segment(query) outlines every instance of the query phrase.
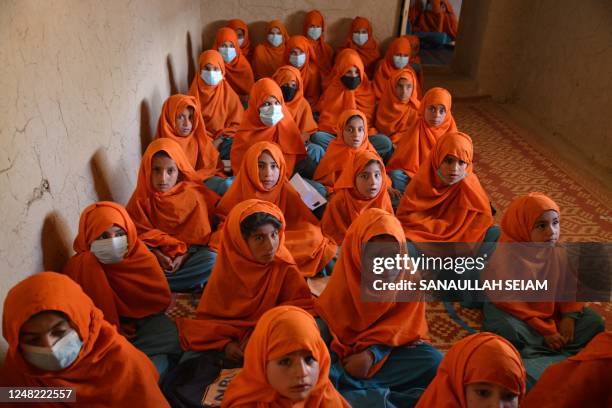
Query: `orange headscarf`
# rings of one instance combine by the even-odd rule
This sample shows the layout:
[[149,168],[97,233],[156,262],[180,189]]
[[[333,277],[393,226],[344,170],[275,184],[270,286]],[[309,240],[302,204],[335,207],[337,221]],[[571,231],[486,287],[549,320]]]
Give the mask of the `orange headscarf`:
[[612,406],[612,394],[610,390],[610,382],[609,375],[612,362],[612,332],[603,332],[594,337],[582,351],[564,361],[549,366],[527,395],[521,406],[527,408],[569,408],[583,406],[588,402],[588,406],[607,407]]
[[[198,306],[195,319],[179,319],[177,323],[183,348],[187,350],[205,350],[222,349],[232,340],[244,345],[257,321],[265,312],[275,306],[287,304],[312,309],[312,297],[309,289],[285,245],[285,222],[282,212],[273,204],[262,200],[250,199],[242,202],[232,209],[223,227],[223,239],[213,271]],[[240,223],[249,216],[258,212],[263,212],[271,215],[281,221],[282,226],[279,232],[279,246],[273,261],[264,265],[255,261],[246,241],[241,234]]]
[[[140,237],[148,246],[160,248],[165,254],[171,257],[185,253],[188,245],[204,245],[208,243],[211,231],[211,226],[209,220],[209,214],[218,199],[217,195],[204,186],[197,178],[178,145],[170,139],[158,139],[149,145],[142,159],[138,176],[136,188],[126,207],[136,226]],[[160,192],[155,189],[151,181],[153,156],[160,151],[166,152],[175,163],[180,172],[181,179],[173,188],[166,192]]]
[[[414,129],[419,117],[419,110],[420,104],[417,97],[417,93],[416,89],[417,83],[416,77],[412,69],[401,69],[391,74],[390,78],[386,81],[376,113],[376,126],[377,130],[388,136],[396,144],[409,133],[414,133]],[[410,98],[407,102],[402,102],[398,97],[396,93],[396,88],[397,84],[400,79],[405,79],[411,82],[413,86],[413,91]]]
[[408,39],[411,45],[411,52],[409,64],[417,64],[421,66],[421,68],[418,73],[418,80],[417,95],[420,100],[423,94],[422,90],[422,86],[424,82],[424,76],[420,54],[420,39],[415,35],[404,35]]
[[[102,311],[106,320],[119,328],[119,317],[141,318],[164,311],[170,305],[170,291],[165,277],[155,257],[138,237],[135,225],[124,208],[118,204],[110,202],[98,202],[87,207],[80,216],[79,231],[73,246],[77,254],[70,258],[64,269],[64,273],[80,284],[84,291]],[[104,231],[113,226],[118,226],[127,232],[128,251],[121,262],[113,264],[101,264],[90,250],[91,245]]]
[[[474,243],[482,241],[487,230],[494,222],[490,205],[487,195],[473,171],[473,147],[471,138],[464,133],[452,132],[444,135],[440,138],[428,158],[408,185],[397,211],[397,217],[401,222],[408,240],[419,242],[459,242]],[[467,163],[467,176],[455,184],[445,185],[439,177],[438,170],[447,155],[452,155]]]
[[[451,95],[446,89],[440,88],[432,88],[425,95],[421,101],[416,122],[403,133],[397,142],[397,147],[387,166],[387,170],[401,169],[411,177],[415,175],[421,165],[427,160],[433,147],[441,136],[448,132],[456,132],[457,128],[453,117],[451,113]],[[425,110],[432,105],[444,105],[446,110],[446,115],[444,120],[438,127],[430,127],[425,120]]]
[[319,100],[321,93],[321,75],[318,67],[314,62],[315,55],[313,53],[310,43],[307,38],[301,35],[295,35],[289,39],[286,46],[284,64],[290,64],[290,54],[293,49],[298,49],[305,53],[306,56],[304,65],[298,69],[302,78],[304,86],[304,96],[313,107]]
[[[380,51],[378,45],[373,36],[373,31],[371,23],[367,18],[361,17],[355,17],[352,22],[350,30],[347,35],[345,43],[340,49],[346,49],[348,48],[357,51],[362,60],[369,78],[373,78],[374,71],[376,64],[381,57]],[[367,29],[368,35],[368,40],[364,45],[360,46],[353,42],[353,33],[361,29]]]
[[219,46],[225,42],[230,41],[236,50],[236,57],[228,63],[225,63],[226,75],[227,80],[236,93],[240,96],[249,94],[250,90],[254,83],[254,76],[253,71],[247,57],[243,55],[239,46],[236,33],[232,28],[225,27],[218,30],[216,35],[215,42],[211,49],[218,50]]
[[[216,148],[212,144],[211,140],[207,135],[207,131],[201,113],[201,109],[195,97],[187,95],[176,94],[169,97],[165,102],[162,108],[157,127],[156,139],[163,138],[171,139],[178,143],[183,150],[185,155],[191,166],[196,172],[200,180],[204,180],[218,174],[222,176],[222,163],[219,158],[219,154]],[[176,116],[188,106],[194,109],[192,124],[192,131],[190,135],[184,137],[180,135],[176,127]]]
[[[292,176],[295,164],[307,155],[301,133],[285,103],[279,86],[273,79],[265,78],[256,82],[251,91],[248,108],[239,129],[235,135],[230,155],[232,168],[235,175],[240,168],[246,150],[254,143],[260,141],[268,141],[278,144],[283,152],[287,165],[287,175]],[[269,127],[262,123],[260,118],[259,107],[269,95],[274,97],[282,104],[283,119],[274,125]]]
[[[334,51],[331,45],[325,42],[325,31],[326,25],[323,16],[319,10],[310,10],[305,17],[303,27],[303,34],[308,40],[312,47],[314,55],[313,54],[313,59],[319,68],[323,76],[329,74],[333,64]],[[320,26],[322,29],[321,35],[318,40],[312,40],[308,35],[308,28],[312,25]]]
[[243,20],[239,19],[233,19],[228,21],[226,27],[233,29],[235,31],[240,28],[244,33],[244,39],[243,43],[241,47],[241,53],[250,61],[252,49],[251,48],[249,32],[247,24]]
[[[353,221],[364,211],[369,208],[379,208],[393,214],[393,209],[389,195],[385,167],[379,156],[375,153],[365,150],[357,153],[353,156],[353,160],[345,164],[346,166],[334,185],[334,194],[328,203],[321,224],[321,228],[324,234],[332,238],[339,246],[344,239],[347,230]],[[370,161],[375,161],[379,163],[381,170],[382,182],[380,191],[377,196],[371,199],[364,198],[356,189],[355,182],[357,175],[367,166]]]
[[331,363],[329,353],[313,317],[302,309],[291,306],[280,306],[267,311],[260,319],[257,324],[245,351],[245,362],[244,367],[232,381],[225,394],[222,403],[222,407],[253,406],[260,408],[272,407],[291,406],[291,401],[279,395],[277,391],[271,387],[267,380],[267,365],[269,361],[277,359],[296,351],[306,350],[311,352],[319,367],[319,375],[316,383],[308,396],[303,403],[308,407],[322,407],[329,408],[350,406],[334,387],[328,376]]
[[[412,49],[409,39],[404,36],[394,39],[390,45],[383,59],[378,66],[374,77],[373,86],[377,99],[381,99],[385,91],[387,83],[392,75],[398,71],[407,69],[412,70],[409,64],[401,69],[396,68],[393,58],[395,54],[406,54],[411,60]],[[417,101],[417,91],[418,81],[415,74],[413,85],[415,92],[415,98]]]
[[[420,31],[431,32],[443,32],[449,35],[452,39],[456,39],[458,28],[458,22],[452,6],[448,0],[428,0],[428,3],[431,4],[431,10],[425,9],[423,13],[420,16],[418,25]],[[442,5],[446,6],[446,11],[442,10]]]
[[[285,160],[281,151],[277,145],[269,142],[257,142],[247,150],[239,172],[231,186],[222,198],[217,207],[216,211],[222,223],[232,209],[239,203],[248,199],[261,199],[275,204],[282,211],[286,221],[285,236],[285,245],[293,257],[301,273],[307,277],[316,275],[335,255],[337,246],[323,235],[318,221],[285,176]],[[258,174],[258,159],[263,152],[268,152],[277,164],[280,171],[279,181],[273,189],[267,191],[260,182]],[[213,236],[210,245],[219,247],[221,238],[221,223],[219,229]]]
[[[364,350],[371,345],[377,344],[395,347],[404,346],[421,339],[426,339],[428,330],[425,315],[425,302],[363,302],[361,298],[362,252],[365,245],[373,238],[380,235],[389,235],[395,238],[401,248],[405,248],[405,240],[401,225],[392,214],[377,208],[370,208],[361,213],[348,230],[342,245],[339,257],[327,286],[315,303],[315,310],[325,321],[334,337],[331,346],[341,359]],[[384,364],[385,359],[373,367],[368,374],[368,378],[375,374]]]
[[294,97],[290,102],[285,101],[285,105],[289,109],[296,124],[302,133],[313,134],[317,129],[317,124],[313,117],[311,108],[308,102],[304,97],[303,92],[304,88],[302,78],[298,69],[292,66],[286,65],[280,67],[272,77],[277,83],[280,86],[285,84],[292,80],[296,81],[297,89]]
[[[273,74],[283,63],[285,56],[286,45],[289,38],[287,31],[283,23],[279,20],[274,20],[267,23],[265,32],[266,34],[266,39],[255,47],[252,63],[253,70],[256,79],[259,79],[272,76]],[[283,38],[283,42],[277,47],[272,46],[267,39],[267,36],[273,28],[279,29]]]
[[199,74],[194,78],[189,92],[196,100],[201,108],[202,117],[206,125],[206,131],[208,136],[212,139],[216,139],[222,135],[229,137],[233,136],[238,128],[242,119],[244,113],[244,109],[238,96],[225,79],[225,65],[222,57],[217,50],[208,50],[201,54],[199,60],[200,73],[208,63],[219,68],[224,77],[221,82],[214,86],[209,85],[204,82]]
[[468,408],[464,389],[465,385],[480,383],[492,383],[503,387],[513,393],[519,395],[519,401],[524,397],[525,389],[526,373],[519,353],[509,341],[492,333],[484,332],[468,336],[457,343],[452,347],[443,359],[433,380],[418,401],[417,408]]
[[[156,369],[147,357],[133,346],[106,321],[102,313],[76,283],[66,276],[52,272],[41,272],[27,278],[16,285],[9,291],[4,303],[3,322],[3,335],[10,347],[0,373],[0,385],[15,387],[73,387],[79,405],[96,408],[109,407],[128,408],[138,406],[169,407],[157,384],[158,376]],[[47,371],[36,368],[23,358],[19,345],[19,334],[22,326],[31,316],[44,311],[57,311],[65,314],[83,342],[82,350],[72,365],[60,371]],[[56,408],[65,407],[66,403],[43,403],[17,404],[21,406]]]

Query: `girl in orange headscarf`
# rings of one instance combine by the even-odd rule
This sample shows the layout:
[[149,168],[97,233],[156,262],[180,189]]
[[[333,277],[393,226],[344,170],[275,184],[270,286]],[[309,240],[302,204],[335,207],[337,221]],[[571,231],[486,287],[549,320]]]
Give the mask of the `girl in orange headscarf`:
[[456,38],[458,29],[458,23],[456,15],[450,1],[446,0],[427,0],[427,4],[425,10],[420,14],[418,25],[418,31],[436,33],[446,33],[452,41]]
[[[598,333],[604,330],[602,318],[594,311],[584,306],[583,302],[520,302],[496,301],[492,298],[492,303],[485,303],[483,329],[500,334],[515,345],[525,360],[530,387],[539,378],[546,366],[564,359],[578,352]],[[537,242],[555,245],[560,236],[560,209],[554,201],[542,193],[530,193],[513,201],[505,212],[501,225],[502,234],[499,243],[528,242]],[[495,268],[497,262],[505,263],[512,262],[513,268],[520,270],[533,270],[529,260],[514,256],[510,260],[496,253],[491,261],[489,268]],[[560,265],[555,252],[547,259],[539,276],[547,276],[553,285],[551,276],[558,276]],[[550,268],[551,273],[544,272]]]
[[308,102],[304,97],[303,92],[304,88],[302,78],[298,69],[292,66],[286,65],[280,67],[272,77],[279,86],[282,92],[284,101],[286,106],[290,112],[296,124],[302,133],[302,139],[308,141],[313,133],[317,131],[317,124],[314,119],[311,108]]
[[331,45],[325,41],[325,22],[323,16],[319,10],[311,10],[306,14],[303,25],[303,34],[308,40],[311,45],[313,53],[313,60],[319,68],[322,76],[327,76],[331,70],[333,63],[334,55],[334,51]]
[[[396,405],[409,406],[414,403],[416,389],[426,387],[434,376],[442,356],[435,348],[425,342],[428,330],[425,315],[425,302],[404,302],[386,301],[373,291],[368,290],[369,284],[361,280],[369,274],[361,272],[370,268],[363,264],[362,256],[366,243],[377,243],[377,255],[383,252],[387,256],[392,257],[405,255],[406,243],[401,225],[392,214],[377,208],[370,208],[362,213],[349,228],[344,239],[337,264],[327,286],[315,303],[315,309],[321,318],[320,325],[323,339],[331,340],[332,366],[330,377],[338,389],[353,406],[362,406],[366,400],[368,406],[386,406],[389,399]],[[362,296],[372,296],[371,302],[362,302]]]
[[340,49],[340,50],[349,48],[357,51],[365,67],[365,72],[369,78],[373,78],[375,68],[378,61],[381,57],[378,45],[373,36],[373,31],[372,26],[369,20],[363,17],[355,17],[352,22],[349,33],[347,35],[345,43]]
[[285,235],[285,245],[293,257],[301,273],[306,277],[314,276],[321,271],[331,273],[332,265],[328,265],[337,251],[337,246],[323,235],[317,219],[303,201],[286,177],[285,160],[279,147],[275,144],[268,142],[257,142],[247,150],[239,172],[232,186],[217,206],[216,212],[220,219],[219,230],[214,234],[211,244],[216,247],[220,246],[222,224],[233,207],[242,201],[255,198],[268,201],[278,206],[283,213],[286,222]]
[[369,208],[380,208],[393,214],[393,210],[388,192],[387,179],[384,164],[377,154],[367,150],[355,153],[352,160],[348,162],[334,185],[334,193],[327,205],[321,224],[321,228],[324,234],[331,237],[337,244],[341,245],[347,230],[352,223],[361,213]]
[[178,324],[182,345],[185,350],[223,350],[228,359],[239,362],[243,359],[243,351],[257,321],[268,310],[279,305],[293,305],[312,310],[313,304],[310,292],[291,255],[285,246],[285,222],[281,210],[273,204],[262,200],[250,199],[241,202],[231,210],[223,227],[223,236],[217,262],[198,306],[195,319],[178,319]]
[[[379,101],[383,96],[388,82],[391,76],[401,70],[407,69],[412,70],[411,66],[409,64],[412,53],[411,45],[409,39],[405,36],[393,39],[393,41],[386,52],[385,57],[377,67],[373,82],[373,86],[376,97]],[[414,88],[418,88],[418,82],[415,74],[414,81]],[[418,94],[415,91],[415,100]]]
[[314,57],[311,46],[306,37],[299,35],[291,37],[287,43],[285,55],[284,63],[292,66],[298,69],[301,75],[303,82],[303,93],[308,102],[313,106],[317,103],[321,94],[321,77],[319,69],[313,60]]
[[215,50],[208,50],[201,54],[199,60],[200,75],[195,77],[190,88],[190,95],[194,96],[200,107],[207,134],[212,141],[213,146],[219,151],[219,158],[223,160],[229,160],[231,145],[233,137],[241,122],[244,111],[243,107],[238,96],[225,79],[225,66],[222,56]]
[[418,402],[417,408],[465,408],[485,406],[500,406],[517,408],[525,394],[525,371],[519,353],[508,341],[492,333],[477,333],[463,339],[451,347],[439,367],[436,376]]
[[239,19],[233,19],[228,21],[226,27],[233,29],[236,33],[238,42],[238,46],[240,47],[242,55],[244,55],[250,62],[252,52],[251,48],[249,32],[247,24],[243,20]]
[[218,200],[218,196],[200,183],[179,146],[170,139],[157,139],[147,148],[141,162],[136,188],[126,207],[136,226],[140,237],[153,251],[165,273],[172,291],[183,291],[202,286],[207,280],[217,255],[206,247],[210,238],[211,228],[209,215]]
[[266,77],[271,77],[276,70],[282,65],[285,57],[286,43],[289,38],[287,31],[283,23],[278,20],[272,20],[266,26],[266,38],[265,42],[257,45],[254,52],[252,62],[253,70],[256,80]]
[[[457,128],[451,112],[451,94],[444,88],[432,88],[426,94],[420,103],[417,117],[415,122],[409,116],[406,121],[398,121],[399,132],[395,139],[396,148],[387,166],[388,171],[393,183],[394,187],[403,192],[410,181],[415,175],[420,167],[430,155],[431,150],[441,136],[449,132],[456,132]],[[390,110],[387,103],[393,99],[387,99],[381,103],[382,112],[379,116],[384,129],[388,124],[392,122],[393,115],[386,119]]]
[[[103,314],[75,282],[66,276],[52,272],[42,272],[27,278],[16,285],[9,291],[4,302],[3,317],[3,335],[9,347],[5,360],[0,371],[0,387],[53,387],[72,388],[72,395],[79,405],[96,408],[109,407],[127,408],[136,406],[169,407],[157,384],[158,375],[154,367],[145,355],[128,342],[111,324],[104,320]],[[64,407],[66,402],[44,403],[14,404],[18,406],[33,407]]]
[[278,306],[265,313],[258,322],[245,351],[245,361],[244,368],[232,381],[223,398],[222,407],[241,407],[254,405],[258,407],[289,406],[296,404],[309,407],[339,408],[350,407],[343,397],[338,393],[329,379],[330,357],[325,343],[321,337],[316,323],[312,316],[302,309],[291,306]]
[[240,47],[238,43],[238,38],[235,31],[227,26],[218,30],[216,35],[215,42],[212,48],[216,50],[221,54],[225,64],[226,74],[226,78],[230,85],[239,96],[244,105],[248,100],[248,95],[254,83],[254,76],[253,71],[247,57],[243,55]]

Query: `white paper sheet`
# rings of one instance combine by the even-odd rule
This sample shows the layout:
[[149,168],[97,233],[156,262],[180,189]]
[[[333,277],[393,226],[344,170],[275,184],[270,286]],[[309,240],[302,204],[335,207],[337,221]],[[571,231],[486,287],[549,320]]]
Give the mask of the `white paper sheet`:
[[305,204],[312,210],[313,210],[325,204],[327,201],[314,187],[307,182],[297,173],[290,179],[290,182],[299,194]]

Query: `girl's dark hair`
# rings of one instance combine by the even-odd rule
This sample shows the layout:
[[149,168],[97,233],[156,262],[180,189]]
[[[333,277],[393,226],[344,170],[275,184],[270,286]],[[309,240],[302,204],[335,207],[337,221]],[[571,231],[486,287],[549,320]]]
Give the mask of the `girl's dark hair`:
[[246,240],[261,226],[269,224],[278,230],[282,227],[281,221],[272,215],[264,212],[257,212],[250,215],[243,220],[240,224],[240,228],[242,236]]
[[165,151],[163,150],[159,150],[161,151],[157,151],[152,157],[153,158],[163,157],[172,159],[169,154]]

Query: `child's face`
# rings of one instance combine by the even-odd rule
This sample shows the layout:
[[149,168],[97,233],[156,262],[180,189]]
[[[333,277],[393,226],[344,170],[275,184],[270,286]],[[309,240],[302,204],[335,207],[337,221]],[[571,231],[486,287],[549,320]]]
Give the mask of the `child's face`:
[[175,162],[171,158],[163,156],[159,156],[157,157],[153,157],[151,166],[152,170],[151,175],[152,179],[151,181],[154,188],[159,192],[164,192],[168,191],[174,187],[178,181],[179,171]]
[[400,78],[397,82],[395,89],[396,95],[402,102],[407,102],[409,101],[413,91],[413,85],[411,81],[405,78]]
[[29,318],[21,327],[19,337],[19,343],[32,346],[43,347],[51,347],[73,329],[68,320],[59,313],[51,311],[44,311]]
[[240,39],[244,39],[244,31],[242,29],[238,28],[235,31],[237,35],[237,37],[240,41]]
[[176,119],[176,130],[178,131],[179,135],[185,137],[190,135],[192,131],[193,127],[193,119],[194,111],[193,107],[187,107],[178,113]]
[[375,162],[368,165],[360,172],[356,175],[355,184],[356,188],[360,195],[368,199],[372,199],[378,195],[381,189],[382,183],[382,173],[379,162]]
[[560,228],[559,216],[557,212],[553,210],[548,210],[541,214],[535,222],[530,234],[531,241],[535,242],[555,244],[559,240]]
[[310,351],[306,350],[299,350],[268,362],[266,370],[268,382],[278,393],[294,402],[302,401],[306,399],[316,384],[319,376],[319,364],[315,359]]
[[344,75],[344,76],[351,77],[356,77],[360,76],[360,72],[358,68],[355,66],[351,66],[353,67],[350,67]]
[[210,71],[220,71],[220,68],[218,66],[208,63],[204,66],[204,68],[205,70]]
[[503,387],[496,384],[482,382],[484,383],[479,383],[469,384],[465,386],[465,393],[467,408],[487,408],[491,407],[502,408],[517,408],[519,396]]
[[447,185],[451,185],[456,183],[460,181],[465,177],[467,170],[467,163],[460,159],[452,155],[447,155],[444,159],[439,169],[438,174],[443,182]]
[[270,95],[265,98],[262,103],[259,107],[260,110],[266,108],[268,108],[274,105],[281,105],[280,101],[274,96]]
[[427,124],[431,127],[436,127],[440,125],[444,120],[447,112],[445,106],[441,104],[437,105],[430,105],[426,107],[425,112],[425,120]]
[[126,231],[122,228],[118,226],[114,225],[113,225],[102,233],[96,240],[110,239],[111,238],[123,236],[127,235]]
[[357,29],[352,33],[359,34],[368,34],[368,32],[367,28],[360,28],[362,29]]
[[259,227],[248,237],[247,242],[252,255],[256,262],[263,264],[267,264],[272,262],[278,249],[280,241],[278,229],[271,224],[266,224]]
[[361,146],[364,140],[365,136],[365,127],[363,119],[359,117],[355,117],[346,122],[343,131],[343,139],[346,145],[353,148],[357,148]]
[[271,155],[266,150],[258,157],[258,173],[259,179],[262,184],[266,190],[270,190],[276,186],[280,177],[280,169],[279,167]]

